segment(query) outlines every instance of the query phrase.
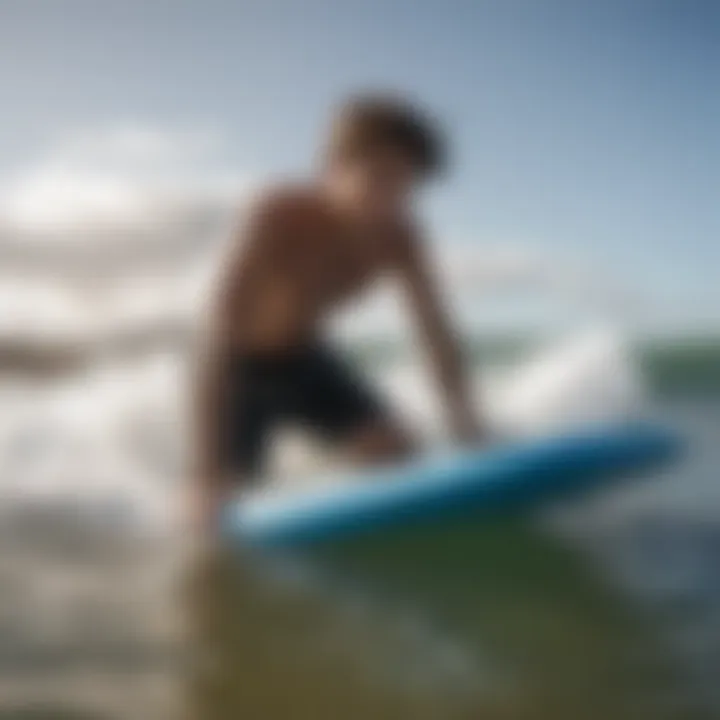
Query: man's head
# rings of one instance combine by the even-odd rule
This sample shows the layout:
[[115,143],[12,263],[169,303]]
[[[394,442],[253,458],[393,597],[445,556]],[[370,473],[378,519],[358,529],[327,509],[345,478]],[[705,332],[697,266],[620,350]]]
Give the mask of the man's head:
[[334,117],[325,159],[327,178],[333,192],[346,203],[367,217],[380,219],[402,213],[410,202],[413,192],[427,179],[438,174],[445,166],[445,153],[441,137],[433,122],[414,106],[396,98],[385,96],[359,96],[342,105]]

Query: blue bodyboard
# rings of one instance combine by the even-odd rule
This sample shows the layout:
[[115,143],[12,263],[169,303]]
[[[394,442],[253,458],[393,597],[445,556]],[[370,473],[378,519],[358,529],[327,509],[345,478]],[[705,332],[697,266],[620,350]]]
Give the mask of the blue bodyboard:
[[299,547],[370,534],[381,529],[396,529],[451,520],[457,516],[477,515],[478,520],[490,514],[515,512],[665,464],[678,453],[681,441],[671,432],[655,424],[636,424],[594,429],[561,437],[519,441],[490,448],[467,450],[420,458],[404,464],[365,471],[315,489],[275,496],[248,498],[230,503],[225,509],[222,520],[224,532],[246,545],[268,547]]

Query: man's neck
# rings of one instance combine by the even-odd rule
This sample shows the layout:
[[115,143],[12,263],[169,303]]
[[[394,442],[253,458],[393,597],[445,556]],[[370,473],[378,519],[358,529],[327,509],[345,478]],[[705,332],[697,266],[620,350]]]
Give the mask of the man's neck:
[[382,231],[399,225],[399,219],[390,215],[375,214],[348,198],[344,197],[330,186],[324,186],[323,191],[324,196],[339,218],[350,227],[361,233]]

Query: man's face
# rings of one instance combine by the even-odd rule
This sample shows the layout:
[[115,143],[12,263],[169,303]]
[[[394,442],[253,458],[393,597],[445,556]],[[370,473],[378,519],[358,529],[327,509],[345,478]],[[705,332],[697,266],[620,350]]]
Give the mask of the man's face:
[[345,201],[358,213],[371,220],[389,219],[401,215],[407,210],[420,183],[421,178],[417,167],[405,153],[394,148],[380,148],[361,157],[344,159],[336,164],[331,173],[331,181]]

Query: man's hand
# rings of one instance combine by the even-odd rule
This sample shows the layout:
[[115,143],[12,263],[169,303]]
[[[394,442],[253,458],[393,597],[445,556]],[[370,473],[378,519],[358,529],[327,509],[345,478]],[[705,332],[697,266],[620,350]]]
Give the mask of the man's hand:
[[484,441],[483,429],[471,407],[471,384],[468,377],[468,369],[462,353],[460,338],[452,329],[435,282],[432,265],[415,236],[409,236],[406,240],[399,267],[415,315],[422,334],[425,338],[435,373],[446,403],[447,417],[452,435],[456,441],[463,445],[472,445]]
[[226,483],[199,478],[194,480],[189,490],[186,507],[187,525],[192,532],[199,536],[209,537],[217,533],[221,511],[231,495],[231,489]]
[[485,442],[485,432],[477,416],[469,406],[468,403],[463,401],[450,408],[451,414],[449,420],[450,427],[453,439],[460,445],[476,445]]

